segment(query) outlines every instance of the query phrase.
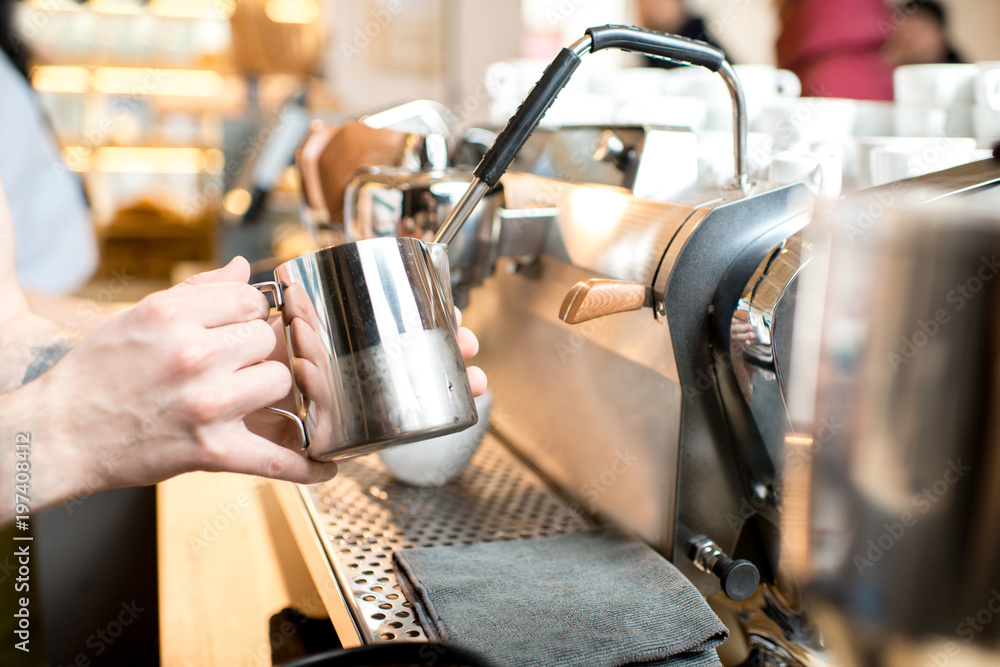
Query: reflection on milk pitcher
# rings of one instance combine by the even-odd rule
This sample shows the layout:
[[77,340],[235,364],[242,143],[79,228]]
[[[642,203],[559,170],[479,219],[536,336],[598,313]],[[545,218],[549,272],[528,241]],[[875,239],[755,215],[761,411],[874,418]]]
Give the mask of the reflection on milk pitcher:
[[477,415],[464,363],[455,338],[457,330],[448,274],[447,246],[406,238],[380,238],[339,245],[301,256],[276,267],[274,283],[260,283],[257,288],[274,293],[284,320],[286,341],[296,381],[298,414],[271,409],[299,422],[309,457],[319,460],[339,459],[367,453],[390,446],[455,432],[476,424]]

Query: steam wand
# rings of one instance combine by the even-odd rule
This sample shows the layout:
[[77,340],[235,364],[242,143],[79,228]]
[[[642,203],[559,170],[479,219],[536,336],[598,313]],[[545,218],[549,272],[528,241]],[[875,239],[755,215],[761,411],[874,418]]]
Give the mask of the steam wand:
[[733,101],[735,178],[733,186],[745,191],[748,179],[746,156],[748,127],[744,94],[735,72],[719,49],[703,42],[629,26],[609,25],[587,29],[585,36],[561,51],[545,71],[477,167],[471,184],[433,239],[435,243],[449,245],[484,195],[496,185],[579,65],[583,55],[609,48],[616,48],[703,67],[720,74],[726,83]]

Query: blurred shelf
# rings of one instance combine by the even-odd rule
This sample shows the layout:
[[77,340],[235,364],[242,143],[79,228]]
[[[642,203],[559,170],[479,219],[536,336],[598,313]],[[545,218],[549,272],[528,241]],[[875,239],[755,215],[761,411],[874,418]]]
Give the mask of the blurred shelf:
[[31,80],[62,147],[64,161],[85,183],[101,245],[103,272],[126,266],[133,274],[164,278],[176,262],[211,260],[225,191],[230,181],[248,170],[273,133],[274,116],[291,97],[307,89],[326,109],[336,104],[311,78],[322,44],[323,26],[318,0],[124,0],[28,0],[15,6],[14,28],[39,65],[31,70]]
[[184,174],[219,173],[224,166],[225,160],[222,150],[215,148],[179,147],[173,146],[103,146],[93,149],[83,146],[65,146],[64,151],[64,159],[71,169],[78,172],[95,171],[106,173],[135,174]]
[[235,0],[224,0],[208,3],[197,0],[152,0],[148,4],[119,0],[95,0],[85,3],[78,3],[71,0],[30,0],[24,3],[22,12],[48,15],[55,14],[88,14],[102,16],[129,16],[133,17],[146,16],[169,19],[190,20],[214,20],[227,21],[232,15],[235,8]]

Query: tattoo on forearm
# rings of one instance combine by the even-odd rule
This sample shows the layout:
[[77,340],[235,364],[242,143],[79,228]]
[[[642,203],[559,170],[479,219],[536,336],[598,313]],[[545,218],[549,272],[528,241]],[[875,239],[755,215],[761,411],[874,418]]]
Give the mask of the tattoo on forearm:
[[31,314],[27,314],[20,317],[16,325],[9,326],[0,332],[0,392],[13,390],[25,383],[35,379],[65,355],[75,343],[75,339],[52,322]]
[[72,346],[69,341],[60,341],[47,346],[33,348],[32,352],[30,356],[30,361],[22,379],[22,384],[26,384],[40,376],[69,352]]
[[34,485],[34,475],[27,470],[18,470],[18,466],[25,468],[30,463],[17,457],[29,458],[27,452],[17,454],[18,438],[39,426],[39,415],[25,408],[25,402],[31,403],[32,398],[22,392],[32,392],[31,388],[18,389],[23,385],[37,379],[71,350],[77,340],[58,325],[32,313],[21,313],[0,325],[0,526],[8,524],[18,515],[27,512],[16,512],[15,482],[19,473],[29,476],[31,491],[43,499],[31,498],[31,494],[21,494],[44,505],[45,488]]

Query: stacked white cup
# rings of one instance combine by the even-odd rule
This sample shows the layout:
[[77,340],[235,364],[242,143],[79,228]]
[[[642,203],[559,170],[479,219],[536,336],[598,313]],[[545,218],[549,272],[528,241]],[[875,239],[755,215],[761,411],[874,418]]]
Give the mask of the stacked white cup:
[[[801,93],[801,82],[792,71],[779,69],[767,64],[744,64],[734,68],[744,91],[749,126],[753,127],[766,108],[777,101],[796,99]],[[728,89],[722,78],[717,74],[701,68],[680,68],[672,72],[677,85],[677,93],[702,100],[708,107],[705,130],[732,131],[732,100]]]
[[978,69],[976,65],[943,63],[899,66],[894,70],[895,114],[896,136],[929,137],[972,137],[972,112],[976,75]]
[[[515,112],[549,64],[548,60],[533,58],[520,58],[495,62],[487,68],[484,77],[484,86],[492,101],[490,109],[490,122],[501,129]],[[540,124],[546,127],[591,123],[602,124],[613,122],[619,103],[611,96],[589,92],[588,75],[586,68],[579,68],[543,118]]]
[[596,95],[601,95],[618,103],[614,121],[620,124],[641,124],[666,125],[699,129],[704,125],[707,110],[706,103],[702,100],[685,95],[675,86],[676,78],[673,71],[660,68],[643,67],[598,73],[591,78],[589,92]]
[[991,148],[996,142],[1000,141],[1000,62],[982,62],[977,64],[977,69],[974,92],[975,104],[973,108],[973,125],[979,148]]

